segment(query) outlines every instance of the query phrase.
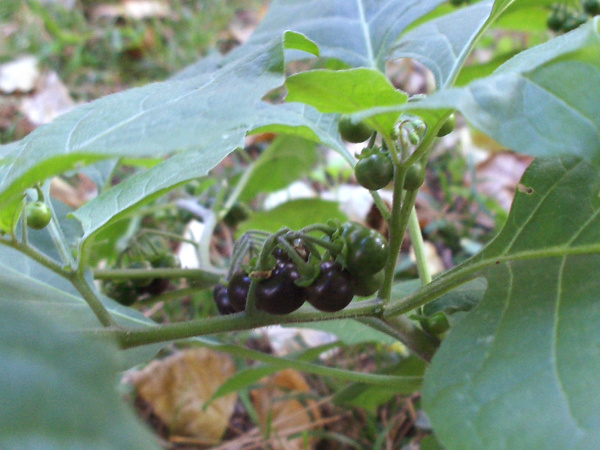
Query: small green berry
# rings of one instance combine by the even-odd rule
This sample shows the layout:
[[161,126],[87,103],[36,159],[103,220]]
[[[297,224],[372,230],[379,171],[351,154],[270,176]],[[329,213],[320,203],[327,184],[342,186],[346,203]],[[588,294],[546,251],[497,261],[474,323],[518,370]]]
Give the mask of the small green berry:
[[37,202],[27,203],[26,208],[27,224],[30,228],[38,230],[45,228],[50,222],[52,217],[51,211],[49,207],[45,203],[40,201],[35,201]]

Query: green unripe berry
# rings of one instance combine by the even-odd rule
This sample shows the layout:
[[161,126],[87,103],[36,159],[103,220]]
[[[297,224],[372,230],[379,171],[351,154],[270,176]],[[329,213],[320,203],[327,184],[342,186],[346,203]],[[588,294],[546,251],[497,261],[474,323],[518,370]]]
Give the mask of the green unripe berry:
[[409,167],[406,173],[403,186],[405,190],[409,191],[413,191],[419,189],[423,184],[425,180],[426,175],[425,168],[419,163],[415,163]]
[[360,185],[370,190],[378,190],[383,188],[389,184],[392,180],[394,171],[393,163],[389,154],[379,150],[368,156],[359,160],[355,167],[355,176]]
[[370,138],[374,130],[368,125],[362,122],[355,123],[349,116],[342,116],[339,122],[338,127],[341,137],[348,142],[357,143],[363,142]]
[[30,228],[38,230],[45,228],[50,222],[52,217],[51,211],[49,207],[45,203],[40,201],[35,201],[37,202],[27,203],[26,208],[27,224]]
[[450,326],[449,322],[446,316],[443,312],[438,312],[427,318],[423,323],[423,326],[428,332],[437,336],[442,334],[449,330]]
[[452,113],[447,119],[439,130],[437,134],[438,137],[446,136],[447,135],[453,131],[456,125],[456,118],[454,113]]

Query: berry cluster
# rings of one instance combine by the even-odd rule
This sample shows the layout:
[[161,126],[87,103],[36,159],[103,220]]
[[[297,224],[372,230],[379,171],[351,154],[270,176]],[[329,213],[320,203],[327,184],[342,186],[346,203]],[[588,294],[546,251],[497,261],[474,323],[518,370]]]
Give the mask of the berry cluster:
[[[307,239],[305,248],[302,237],[293,234],[296,244],[291,251],[289,246],[276,246],[270,254],[274,261],[273,267],[264,277],[261,271],[238,270],[230,278],[227,286],[217,285],[212,293],[220,314],[228,314],[245,310],[251,283],[251,277],[259,273],[254,294],[256,308],[267,313],[281,315],[290,313],[298,309],[307,302],[317,309],[327,312],[340,311],[349,305],[355,295],[366,296],[374,294],[383,284],[383,270],[389,255],[388,245],[384,237],[379,233],[354,222],[347,222],[335,228],[327,237],[328,250],[323,257],[317,254],[318,239]],[[307,278],[302,272],[309,272],[314,275]]]
[[[155,278],[145,277],[143,278],[121,279],[106,281],[102,287],[105,294],[126,306],[130,306],[138,300],[142,295],[157,295],[166,291],[171,284],[169,279],[165,278]],[[152,250],[144,249],[143,251],[127,252],[124,257],[119,261],[119,268],[138,270],[142,271],[145,270],[165,268],[180,268],[180,262],[178,258],[169,251],[165,244],[160,247],[153,247]]]

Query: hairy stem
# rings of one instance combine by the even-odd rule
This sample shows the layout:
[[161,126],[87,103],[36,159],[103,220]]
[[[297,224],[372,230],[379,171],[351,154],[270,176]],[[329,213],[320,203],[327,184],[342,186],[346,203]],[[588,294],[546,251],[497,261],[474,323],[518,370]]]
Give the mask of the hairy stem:
[[392,217],[390,231],[390,240],[389,244],[390,254],[385,269],[385,275],[383,284],[379,292],[379,297],[389,302],[393,281],[394,272],[397,259],[401,249],[402,244],[404,240],[408,224],[411,209],[413,208],[417,193],[416,191],[407,191],[403,202],[401,201],[404,172],[401,177],[395,178],[394,183],[394,202],[392,212]]
[[103,326],[106,327],[116,328],[117,326],[112,317],[108,311],[91,288],[88,283],[84,278],[81,278],[79,274],[75,272],[71,272],[71,274],[68,278],[87,303]]
[[[382,313],[382,306],[380,301],[373,300],[358,303],[338,312],[332,313],[324,313],[305,306],[297,311],[288,315],[273,315],[258,311],[248,315],[248,311],[234,314],[159,326],[142,329],[138,328],[130,329],[107,329],[106,332],[115,337],[123,348],[130,348],[148,344],[224,332],[246,330],[264,326],[277,324],[321,321],[344,318],[353,318],[367,316],[378,315]],[[254,285],[256,280],[252,280]]]

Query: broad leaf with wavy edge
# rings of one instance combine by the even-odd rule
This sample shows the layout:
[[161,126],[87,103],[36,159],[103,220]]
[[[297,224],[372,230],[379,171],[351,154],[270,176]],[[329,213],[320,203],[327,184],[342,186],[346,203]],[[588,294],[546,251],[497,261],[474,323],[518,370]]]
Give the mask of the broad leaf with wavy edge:
[[427,66],[434,75],[438,89],[444,89],[452,84],[456,78],[468,55],[478,39],[485,31],[506,9],[515,0],[488,0],[460,9],[455,12],[430,21],[404,35],[392,49],[389,59],[396,59],[406,57],[415,58]]
[[283,48],[288,44],[293,48],[314,49],[314,45],[296,33],[286,33],[214,72],[189,78],[169,80],[109,96],[79,107],[36,130],[17,144],[15,149],[0,161],[0,209],[33,184],[82,164],[115,157],[155,157],[183,150],[198,150],[217,147],[219,143],[225,144],[219,151],[221,159],[233,150],[229,144],[233,136],[243,136],[258,119],[256,108],[265,94],[284,83]]
[[507,147],[532,156],[555,156],[563,154],[574,154],[596,163],[600,163],[600,91],[596,88],[600,83],[600,18],[596,18],[576,30],[525,51],[512,58],[496,70],[493,75],[473,82],[462,88],[452,88],[437,92],[424,100],[391,107],[373,108],[354,115],[355,119],[361,120],[374,115],[407,110],[426,114],[431,111],[458,109],[472,125]]
[[[272,3],[267,14],[246,44],[232,52],[231,57],[238,57],[256,46],[260,46],[287,30],[300,32],[316,43],[320,50],[320,56],[338,59],[354,67],[369,67],[384,70],[391,46],[398,37],[408,26],[439,6],[445,0],[280,0]],[[290,55],[289,59],[294,59],[294,55]]]
[[535,160],[523,178],[506,225],[500,234],[481,254],[453,272],[481,270],[488,282],[488,289],[481,303],[453,329],[435,356],[425,381],[424,404],[440,440],[449,448],[598,448],[600,444],[600,380],[597,375],[600,370],[600,278],[597,273],[600,262],[600,174],[596,166],[575,157]]

